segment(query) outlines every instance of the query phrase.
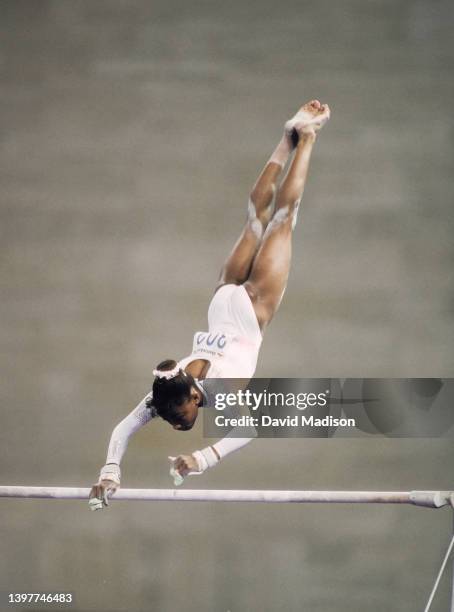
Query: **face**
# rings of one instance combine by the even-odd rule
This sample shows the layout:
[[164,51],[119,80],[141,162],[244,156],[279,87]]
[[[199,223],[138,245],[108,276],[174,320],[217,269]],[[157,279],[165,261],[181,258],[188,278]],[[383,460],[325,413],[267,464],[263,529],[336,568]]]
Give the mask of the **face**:
[[178,422],[174,423],[169,421],[173,428],[180,431],[188,431],[193,427],[198,415],[198,409],[202,402],[202,396],[201,392],[192,386],[190,399],[185,401],[179,408],[179,415]]

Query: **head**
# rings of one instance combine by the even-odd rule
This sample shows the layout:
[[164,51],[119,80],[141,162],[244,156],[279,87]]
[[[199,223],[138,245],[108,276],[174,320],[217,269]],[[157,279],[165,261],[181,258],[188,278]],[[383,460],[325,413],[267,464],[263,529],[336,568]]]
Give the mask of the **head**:
[[198,413],[198,409],[202,402],[202,394],[197,388],[194,378],[189,374],[185,372],[181,369],[170,378],[166,378],[163,373],[175,370],[177,366],[177,362],[173,360],[166,360],[158,364],[156,371],[162,375],[158,374],[153,382],[151,404],[155,408],[158,415],[168,422],[174,429],[182,431],[190,430],[193,426],[196,420]]

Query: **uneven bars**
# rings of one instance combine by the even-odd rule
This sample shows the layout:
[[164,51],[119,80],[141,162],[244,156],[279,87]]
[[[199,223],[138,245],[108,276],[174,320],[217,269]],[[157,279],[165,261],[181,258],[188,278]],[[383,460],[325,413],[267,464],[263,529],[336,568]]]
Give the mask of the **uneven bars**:
[[[297,491],[289,490],[285,491],[259,490],[201,490],[179,489],[120,489],[111,498],[118,500],[161,501],[234,502],[296,503],[354,503],[377,504],[407,504],[434,508],[438,508],[448,505],[453,505],[454,495],[453,491],[411,491],[407,492],[391,491]],[[19,486],[0,486],[0,497],[9,498],[73,499],[88,500],[90,488]]]

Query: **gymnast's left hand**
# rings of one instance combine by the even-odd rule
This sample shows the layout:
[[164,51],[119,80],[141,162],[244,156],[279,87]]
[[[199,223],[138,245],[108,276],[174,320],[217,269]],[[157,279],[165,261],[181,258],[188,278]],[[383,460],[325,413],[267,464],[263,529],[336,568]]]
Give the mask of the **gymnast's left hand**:
[[200,474],[202,473],[199,463],[194,455],[180,455],[176,457],[169,456],[168,458],[171,464],[170,471],[170,475],[174,482],[175,487],[183,484],[185,477],[189,475]]
[[183,478],[190,474],[195,472],[199,472],[199,466],[197,461],[193,455],[180,455],[174,458],[169,458],[173,464],[174,470],[178,472]]

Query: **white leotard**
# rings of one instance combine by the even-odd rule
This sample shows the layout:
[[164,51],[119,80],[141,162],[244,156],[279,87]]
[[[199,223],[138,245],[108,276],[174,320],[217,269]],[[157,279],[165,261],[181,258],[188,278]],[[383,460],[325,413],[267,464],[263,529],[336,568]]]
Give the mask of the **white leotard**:
[[192,361],[199,359],[205,359],[210,361],[210,367],[205,378],[251,378],[255,372],[259,352],[262,340],[262,336],[251,300],[243,285],[237,285],[227,284],[218,290],[211,301],[208,312],[208,324],[209,330],[205,332],[197,332],[194,336],[192,353],[180,361],[178,365],[183,369]]
[[[205,359],[211,363],[205,378],[234,378],[249,379],[254,375],[262,339],[261,333],[253,306],[244,286],[228,284],[223,286],[215,293],[208,310],[208,332],[195,332],[192,353],[177,363],[183,369],[191,362],[197,359]],[[145,406],[149,393],[115,428],[112,433],[107,454],[106,464],[113,463],[119,465],[126,450],[129,439],[132,435],[157,415]],[[237,438],[228,436],[213,445],[221,458],[247,444],[252,438]],[[204,381],[199,381],[202,387]]]

